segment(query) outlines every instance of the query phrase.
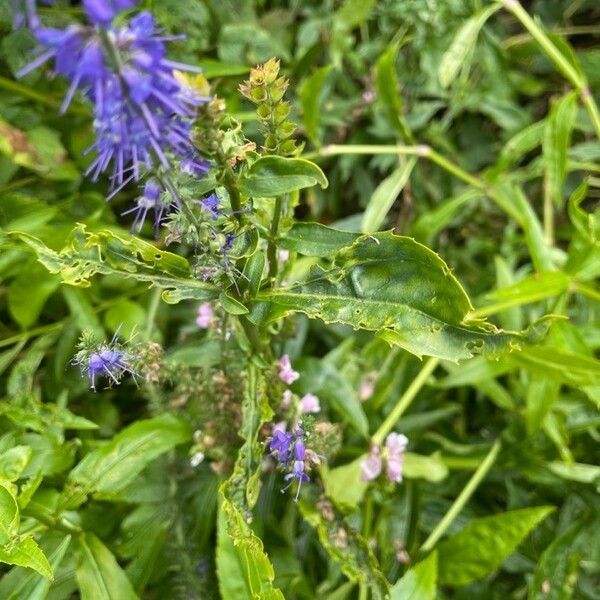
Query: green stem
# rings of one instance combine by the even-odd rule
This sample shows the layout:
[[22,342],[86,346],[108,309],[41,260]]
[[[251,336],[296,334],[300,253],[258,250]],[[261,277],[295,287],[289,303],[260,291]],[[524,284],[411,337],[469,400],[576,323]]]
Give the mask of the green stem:
[[149,304],[148,309],[146,326],[144,332],[143,337],[145,341],[150,341],[152,334],[153,327],[157,312],[160,305],[161,295],[163,290],[157,287],[153,292]]
[[432,149],[430,149],[424,156],[451,174],[462,180],[466,183],[478,189],[486,190],[486,184],[480,179],[472,175],[457,165],[453,163]]
[[380,155],[393,154],[409,156],[416,156],[427,159],[466,183],[487,192],[487,187],[484,181],[477,177],[470,174],[459,166],[444,157],[427,145],[422,144],[413,146],[401,145],[332,145],[326,146],[317,152],[303,155],[304,159],[312,159],[320,157],[339,155],[357,154]]
[[518,0],[500,0],[504,7],[514,15],[528,31],[538,44],[542,50],[555,65],[558,69],[571,83],[579,92],[596,131],[597,136],[600,137],[600,114],[597,106],[589,89],[585,76],[578,72],[551,40],[548,36],[538,25],[521,5]]
[[402,396],[394,408],[376,432],[372,437],[373,444],[377,445],[381,445],[384,439],[391,431],[394,427],[399,419],[404,413],[436,367],[439,363],[439,359],[435,358],[429,358],[424,364],[421,370],[417,376],[411,383]]
[[490,450],[468,482],[447,512],[429,536],[420,549],[422,553],[430,552],[455,519],[462,510],[470,498],[489,471],[497,458],[501,445],[500,441],[496,440]]
[[239,315],[239,321],[245,333],[248,340],[255,350],[257,354],[265,354],[266,350],[265,345],[261,339],[258,332],[256,328],[248,319],[245,315]]
[[278,268],[276,239],[278,232],[282,209],[283,203],[282,197],[276,197],[272,220],[270,228],[270,235],[268,243],[267,255],[269,263],[269,278],[276,279]]

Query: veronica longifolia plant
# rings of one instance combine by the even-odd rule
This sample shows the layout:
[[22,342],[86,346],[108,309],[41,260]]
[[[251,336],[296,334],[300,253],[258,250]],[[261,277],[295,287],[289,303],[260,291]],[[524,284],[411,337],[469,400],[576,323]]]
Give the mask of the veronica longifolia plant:
[[[159,246],[114,230],[89,233],[80,226],[60,253],[24,233],[19,237],[37,251],[40,261],[70,285],[86,285],[94,274],[115,275],[151,283],[168,303],[194,301],[198,306],[196,325],[211,340],[219,339],[222,365],[201,382],[182,378],[160,365],[160,353],[148,346],[131,352],[114,340],[109,343],[83,341],[75,361],[95,389],[100,379],[116,385],[129,374],[153,387],[152,398],[160,397],[161,384],[175,389],[179,398],[201,391],[217,400],[199,416],[190,459],[193,469],[207,461],[223,480],[220,493],[225,534],[235,541],[235,552],[247,552],[255,563],[267,560],[249,527],[263,469],[281,471],[280,488],[294,487],[293,499],[307,499],[307,518],[327,540],[334,535],[374,570],[372,553],[363,539],[348,528],[337,507],[324,497],[319,467],[339,450],[341,433],[319,396],[306,366],[296,362],[292,343],[299,312],[313,319],[363,330],[418,356],[429,357],[418,377],[374,433],[360,410],[339,409],[362,437],[362,456],[353,469],[349,486],[402,484],[408,439],[395,429],[398,420],[440,360],[459,361],[479,354],[500,355],[540,336],[546,327],[541,322],[525,332],[505,332],[473,314],[471,302],[451,270],[438,255],[413,239],[388,232],[361,234],[330,228],[317,223],[295,222],[294,213],[306,189],[329,184],[319,166],[303,158],[285,96],[288,83],[275,59],[253,69],[239,92],[254,105],[260,133],[251,140],[221,100],[211,93],[198,68],[168,59],[167,44],[180,38],[161,31],[150,12],[136,12],[136,0],[84,0],[85,24],[73,23],[61,29],[46,27],[28,6],[29,22],[39,48],[21,76],[47,63],[69,83],[61,111],[66,111],[78,95],[90,103],[95,140],[85,152],[93,155],[86,174],[94,181],[107,174],[109,197],[134,184],[139,186],[134,203],[123,214],[140,234],[150,214]],[[260,572],[261,587],[280,598],[267,567]],[[374,590],[388,589],[380,574],[370,580]],[[365,386],[365,400],[374,393]],[[239,428],[242,446],[233,432]]]

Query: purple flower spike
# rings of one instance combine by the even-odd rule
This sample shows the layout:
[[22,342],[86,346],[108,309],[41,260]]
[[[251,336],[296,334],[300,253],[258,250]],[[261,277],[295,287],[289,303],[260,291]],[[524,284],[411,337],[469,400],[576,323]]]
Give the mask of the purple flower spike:
[[105,27],[111,23],[117,14],[134,6],[137,4],[137,0],[83,0],[84,7],[89,20],[95,24]]
[[[37,56],[18,73],[23,76],[50,60],[54,60],[54,70],[71,81],[60,110],[66,111],[78,90],[93,103],[95,142],[83,153],[94,152],[95,156],[85,173],[95,180],[109,170],[112,195],[131,181],[138,181],[149,171],[161,167],[167,171],[179,162],[182,169],[196,177],[203,177],[210,168],[210,164],[200,157],[190,141],[190,132],[197,107],[209,100],[186,86],[185,79],[176,75],[173,70],[199,72],[197,68],[171,61],[166,57],[166,42],[175,38],[163,35],[149,12],[143,12],[117,26],[113,21],[121,12],[135,6],[138,0],[83,0],[86,13],[92,26],[72,25],[64,29],[49,28],[36,25],[32,30],[40,46]],[[155,227],[159,227],[166,205],[144,193],[133,210],[136,214],[135,228],[139,229],[148,211],[153,209],[155,216]]]
[[206,197],[201,200],[200,203],[203,209],[205,209],[210,215],[212,219],[217,219],[219,216],[219,199],[217,195],[213,193]]
[[171,207],[171,203],[162,200],[161,195],[163,190],[159,182],[155,178],[151,178],[146,183],[143,190],[143,194],[136,199],[136,205],[121,214],[125,215],[135,213],[135,217],[132,225],[132,229],[139,232],[141,230],[149,211],[153,210],[154,218],[154,227],[156,235],[158,238],[159,228],[164,216],[168,212]]

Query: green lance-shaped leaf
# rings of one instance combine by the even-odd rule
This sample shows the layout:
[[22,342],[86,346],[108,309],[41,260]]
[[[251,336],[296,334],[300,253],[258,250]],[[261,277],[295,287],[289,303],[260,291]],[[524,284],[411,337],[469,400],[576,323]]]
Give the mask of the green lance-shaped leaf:
[[405,574],[391,589],[390,600],[434,600],[436,596],[436,589],[438,566],[438,560],[437,553],[435,550],[425,559],[409,569]]
[[297,311],[330,323],[345,323],[355,328],[374,331],[389,342],[398,345],[418,356],[427,355],[454,361],[469,358],[478,353],[497,354],[520,346],[523,341],[536,338],[545,328],[544,323],[534,327],[527,335],[504,332],[482,321],[469,319],[472,308],[466,293],[440,257],[411,238],[394,235],[386,232],[358,238],[355,243],[339,251],[334,257],[333,267],[327,270],[318,267],[309,274],[308,280],[285,288],[277,288],[258,295],[257,299],[270,301],[283,310],[273,311],[279,317],[283,311]]
[[284,600],[284,596],[280,590],[272,585],[275,575],[273,567],[263,548],[262,541],[253,533],[240,512],[231,502],[221,495],[222,499],[218,517],[216,561],[220,593],[223,600],[246,600],[250,599],[273,600]]
[[327,65],[317,69],[301,83],[299,97],[303,113],[303,121],[306,132],[311,141],[316,145],[320,145],[319,127],[320,123],[322,93],[326,79],[334,65]]
[[286,249],[297,252],[306,256],[319,257],[333,257],[338,251],[351,244],[359,238],[360,234],[343,231],[314,222],[296,223],[287,231],[285,235],[278,240],[278,245]]
[[0,485],[0,544],[5,544],[11,540],[17,533],[20,520],[19,510],[16,498],[4,485]]
[[[0,581],[0,597],[9,600],[44,600],[48,595],[52,580],[39,572],[26,568],[15,566]],[[44,552],[48,557],[52,572],[56,573],[63,560],[71,542],[71,535],[62,533],[55,533],[47,532],[41,536],[40,544]]]
[[251,363],[247,366],[247,374],[242,409],[242,425],[239,433],[244,442],[239,451],[232,475],[221,487],[220,493],[221,499],[218,522],[217,567],[220,591],[224,600],[244,600],[248,598],[262,598],[274,600],[283,600],[283,593],[273,586],[274,571],[260,539],[254,534],[246,522],[258,498],[262,460],[264,453],[264,447],[258,440],[260,430],[264,424],[272,418],[273,412],[268,402],[267,388],[264,376],[257,366]]
[[50,580],[53,576],[52,568],[45,555],[36,542],[32,537],[22,537],[1,547],[0,548],[0,562],[32,569]]
[[563,187],[567,171],[567,151],[570,145],[571,135],[575,120],[577,109],[577,92],[573,91],[566,95],[553,106],[546,121],[542,146],[545,172],[545,179],[544,183],[545,193],[557,207],[562,205]]
[[264,453],[264,447],[258,440],[259,432],[263,425],[271,419],[274,413],[268,401],[267,386],[263,375],[254,364],[248,364],[247,375],[242,406],[242,425],[238,435],[245,441],[239,451],[232,475],[223,485],[223,492],[226,498],[234,504],[235,508],[245,514],[253,508],[258,498],[262,460]]
[[457,586],[466,585],[497,570],[531,530],[555,509],[554,507],[543,506],[532,508],[520,509],[474,520],[458,533],[437,545],[438,555],[439,580],[442,585]]
[[177,302],[184,299],[209,300],[218,297],[218,292],[215,287],[192,278],[187,260],[181,256],[160,250],[150,243],[133,236],[124,237],[112,231],[87,232],[84,225],[79,225],[73,230],[70,241],[62,251],[56,252],[34,237],[24,233],[17,232],[13,234],[33,249],[36,253],[40,262],[52,273],[60,274],[64,283],[77,286],[89,287],[91,277],[97,274],[116,275],[149,283],[160,288],[164,288],[163,299],[168,302]]
[[92,533],[88,532],[78,538],[80,549],[79,559],[76,574],[77,581],[82,600],[137,600],[138,598],[129,579],[118,563],[111,551]]
[[445,88],[449,87],[456,78],[460,70],[464,68],[469,69],[477,38],[481,29],[489,17],[500,8],[500,4],[494,5],[482,10],[471,17],[463,24],[457,32],[448,50],[443,54],[438,70],[439,83]]
[[92,493],[100,497],[115,498],[148,464],[167,451],[191,439],[191,429],[188,423],[172,415],[166,414],[154,418],[137,422],[120,431],[111,441],[87,454],[83,459],[69,474],[69,485],[65,491],[64,500],[67,505],[76,504],[84,499],[87,494]]
[[402,115],[402,98],[400,94],[399,87],[396,63],[399,45],[397,41],[388,46],[378,59],[375,68],[375,79],[378,102],[383,110],[386,118],[389,123],[404,140],[411,140],[411,135],[405,122]]
[[328,187],[328,182],[322,170],[315,164],[307,160],[296,158],[285,158],[277,156],[266,156],[257,160],[240,180],[240,190],[246,195],[252,197],[274,197],[319,184],[323,188]]
[[374,232],[380,229],[386,218],[398,195],[408,182],[411,173],[417,161],[416,157],[410,157],[405,163],[400,166],[390,175],[379,184],[373,193],[368,203],[362,219],[361,228],[364,233]]
[[313,501],[300,501],[300,509],[305,520],[315,529],[324,548],[334,561],[338,562],[344,574],[353,582],[367,585],[371,591],[371,597],[375,600],[383,600],[389,598],[389,583],[381,571],[378,563],[366,539],[353,529],[334,506],[327,500],[323,499],[317,503]]

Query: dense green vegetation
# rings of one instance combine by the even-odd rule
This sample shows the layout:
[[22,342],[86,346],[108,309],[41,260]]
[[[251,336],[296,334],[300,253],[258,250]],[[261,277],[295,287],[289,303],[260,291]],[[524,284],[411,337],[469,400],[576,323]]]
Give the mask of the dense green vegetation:
[[[44,27],[64,28],[93,21],[65,55],[73,73],[52,62],[24,71],[44,43],[30,3],[15,0],[0,6],[0,598],[65,600],[194,599],[499,599],[529,600],[600,599],[600,286],[600,6],[593,0],[484,1],[480,0],[104,0],[40,2],[36,13]],[[105,86],[112,68],[127,91],[123,104],[164,146],[152,151],[152,164],[123,186],[99,165],[96,181],[86,170],[102,150],[96,142],[108,101],[85,78]],[[140,57],[134,84],[129,80],[135,17],[150,10],[164,34],[186,35],[168,42],[169,59],[204,69],[202,74],[159,72],[178,94],[132,98],[149,84]],[[165,131],[182,116],[169,112],[155,132],[144,107],[181,101],[184,93],[198,100],[185,157]],[[102,48],[104,65],[79,53],[79,45]],[[70,105],[59,111],[76,73],[81,76]]]

